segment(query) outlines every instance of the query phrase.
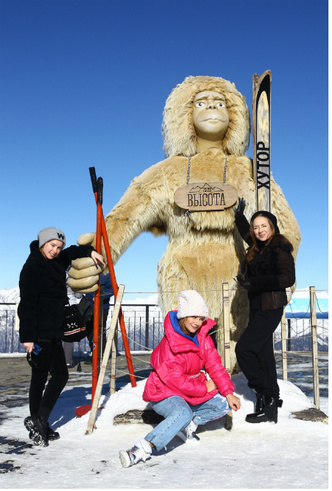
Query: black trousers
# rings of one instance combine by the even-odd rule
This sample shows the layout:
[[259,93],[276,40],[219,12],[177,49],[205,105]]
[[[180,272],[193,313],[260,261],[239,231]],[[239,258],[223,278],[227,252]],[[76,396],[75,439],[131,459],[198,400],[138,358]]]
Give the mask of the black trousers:
[[[29,395],[29,401],[30,413],[32,417],[41,416],[47,420],[60,394],[68,381],[68,371],[61,340],[38,340],[37,343],[42,349],[36,358],[37,360],[37,367],[32,367],[32,372]],[[51,376],[45,389],[49,372]]]
[[239,365],[248,380],[248,385],[253,389],[266,395],[272,396],[278,399],[280,394],[277,378],[276,367],[273,348],[273,334],[281,319],[283,312],[283,307],[275,310],[267,310],[251,309],[250,312],[248,325],[237,343],[235,350]]

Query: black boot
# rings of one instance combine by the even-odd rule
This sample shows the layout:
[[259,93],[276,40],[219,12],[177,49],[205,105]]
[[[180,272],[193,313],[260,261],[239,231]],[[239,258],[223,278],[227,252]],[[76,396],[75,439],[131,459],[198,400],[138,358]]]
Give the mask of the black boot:
[[25,427],[29,432],[29,437],[35,445],[40,446],[44,446],[44,447],[48,446],[48,440],[47,429],[48,425],[47,421],[43,418],[39,416],[33,417],[29,417],[25,418],[24,423]]
[[262,397],[262,407],[261,411],[247,415],[245,420],[250,423],[272,422],[277,423],[278,419],[278,407],[281,407],[283,401],[272,396],[264,395]]
[[256,393],[256,398],[255,413],[258,413],[262,412],[263,408],[264,402],[263,394],[261,393]]
[[249,422],[253,422],[250,420],[255,419],[256,419],[258,415],[259,414],[263,412],[263,407],[264,403],[263,394],[260,392],[258,392],[253,389],[256,394],[256,401],[255,408],[255,412],[247,415],[246,417],[246,421]]
[[47,436],[49,441],[59,440],[58,439],[60,438],[60,434],[52,429],[48,423],[47,428]]

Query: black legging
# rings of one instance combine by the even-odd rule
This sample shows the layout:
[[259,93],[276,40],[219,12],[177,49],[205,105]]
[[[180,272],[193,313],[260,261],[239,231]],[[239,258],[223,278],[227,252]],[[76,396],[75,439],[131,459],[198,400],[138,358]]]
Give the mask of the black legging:
[[[37,343],[42,349],[37,357],[38,368],[32,368],[32,372],[29,395],[29,401],[30,413],[32,417],[41,416],[47,420],[60,394],[68,381],[68,371],[61,340],[38,340]],[[45,390],[45,385],[50,371],[51,377]]]
[[248,380],[248,385],[255,390],[264,394],[275,397],[277,400],[279,397],[279,391],[273,347],[273,334],[281,319],[283,312],[283,307],[275,310],[267,310],[251,309],[250,312],[248,325],[237,343],[235,350],[239,365]]

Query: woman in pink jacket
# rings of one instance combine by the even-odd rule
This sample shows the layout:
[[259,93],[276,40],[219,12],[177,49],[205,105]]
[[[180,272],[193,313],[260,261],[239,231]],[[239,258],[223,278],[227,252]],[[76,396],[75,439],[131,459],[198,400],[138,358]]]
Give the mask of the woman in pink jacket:
[[119,455],[123,467],[128,467],[150,458],[154,447],[158,451],[165,447],[176,435],[185,441],[189,439],[200,440],[195,433],[197,426],[222,417],[232,409],[236,410],[240,409],[240,399],[233,394],[234,388],[230,378],[222,364],[220,356],[208,332],[217,323],[208,318],[208,309],[202,297],[195,290],[186,290],[179,293],[179,309],[168,313],[164,322],[165,335],[153,352],[151,358],[152,371],[146,383],[143,397],[157,413],[164,417],[163,421],[156,426],[145,438],[140,440],[130,450],[120,451]]

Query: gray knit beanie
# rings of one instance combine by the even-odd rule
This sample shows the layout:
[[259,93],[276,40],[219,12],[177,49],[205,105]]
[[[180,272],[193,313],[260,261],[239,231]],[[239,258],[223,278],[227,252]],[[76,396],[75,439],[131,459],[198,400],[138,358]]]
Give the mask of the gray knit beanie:
[[61,230],[54,227],[50,227],[43,229],[38,233],[39,247],[40,248],[47,242],[54,239],[59,240],[63,242],[63,247],[65,247],[65,235]]
[[179,293],[178,298],[178,309],[177,318],[180,319],[186,317],[190,317],[199,316],[204,317],[204,320],[207,320],[208,316],[208,309],[206,303],[198,292],[194,290],[184,290]]

